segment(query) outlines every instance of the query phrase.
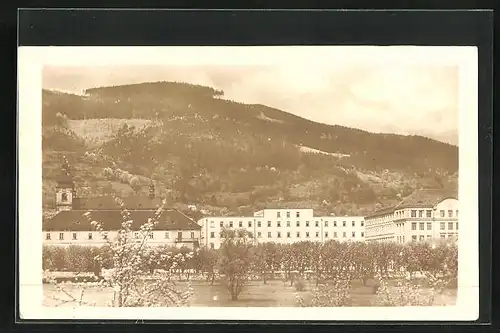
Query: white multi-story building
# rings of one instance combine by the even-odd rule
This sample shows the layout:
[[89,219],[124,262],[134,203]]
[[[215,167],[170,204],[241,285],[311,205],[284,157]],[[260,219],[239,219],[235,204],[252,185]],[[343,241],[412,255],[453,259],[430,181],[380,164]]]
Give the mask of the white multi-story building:
[[[73,245],[101,246],[107,244],[109,240],[115,238],[123,220],[121,206],[112,197],[108,196],[85,198],[79,198],[75,195],[74,184],[69,175],[65,175],[58,180],[56,195],[56,202],[57,214],[50,218],[43,221],[42,226],[43,245],[60,245],[64,246]],[[147,235],[148,239],[147,243],[151,245],[164,245],[176,247],[197,247],[200,243],[200,227],[195,221],[178,210],[172,209],[164,209],[159,216],[158,221],[152,232]],[[131,228],[134,237],[141,238],[140,228],[149,218],[153,218],[158,208],[162,203],[162,199],[155,197],[154,187],[150,186],[150,196],[134,196],[122,198],[124,206],[130,213],[130,218],[133,222]],[[88,219],[101,223],[104,232],[97,232]],[[90,213],[89,218],[84,215]]]
[[197,221],[201,228],[201,244],[213,248],[219,248],[223,240],[221,237],[221,232],[223,228],[244,229],[251,232],[256,242],[292,243],[302,241],[313,241],[324,242],[329,240],[346,241],[363,241],[365,236],[364,233],[364,217],[358,216],[314,216],[313,209],[264,209],[253,214],[253,216],[241,217],[234,216],[218,217],[206,217]]
[[365,237],[367,242],[376,241],[390,241],[400,243],[405,243],[415,241],[429,241],[433,239],[458,239],[459,218],[459,202],[456,196],[452,193],[439,189],[423,189],[415,191],[395,206],[387,208],[377,211],[370,215],[365,217],[366,229]]

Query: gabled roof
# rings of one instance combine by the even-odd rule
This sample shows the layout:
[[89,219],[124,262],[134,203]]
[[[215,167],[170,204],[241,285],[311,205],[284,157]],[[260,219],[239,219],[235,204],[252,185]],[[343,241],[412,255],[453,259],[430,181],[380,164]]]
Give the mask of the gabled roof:
[[371,217],[389,214],[399,209],[410,208],[432,208],[445,199],[450,198],[458,199],[457,193],[455,191],[451,191],[442,189],[421,189],[413,191],[413,193],[406,197],[395,206],[387,207],[381,209],[376,211],[370,214],[365,217]]
[[433,207],[443,200],[448,198],[452,198],[457,199],[456,192],[440,189],[422,189],[415,191],[410,195],[403,199],[399,204],[394,207],[395,209],[412,208],[420,208]]
[[[43,221],[42,231],[91,231],[95,228],[90,224],[89,219],[101,223],[103,229],[108,231],[120,229],[123,218],[120,210],[99,210],[91,211],[88,218],[82,215],[90,211],[86,210],[71,210],[69,211],[62,211],[51,218]],[[198,230],[202,228],[193,220],[179,211],[174,209],[164,209],[159,219],[159,223],[156,225],[155,230]],[[139,230],[140,226],[154,216],[155,210],[131,210],[130,217],[133,221],[131,228],[133,230]]]
[[[121,209],[120,205],[116,202],[114,197],[110,196],[99,196],[101,197],[81,198],[74,198],[73,205],[74,209],[95,210],[119,210]],[[128,210],[156,210],[162,203],[162,199],[157,197],[151,198],[147,196],[130,196],[121,198],[124,204],[124,208]]]

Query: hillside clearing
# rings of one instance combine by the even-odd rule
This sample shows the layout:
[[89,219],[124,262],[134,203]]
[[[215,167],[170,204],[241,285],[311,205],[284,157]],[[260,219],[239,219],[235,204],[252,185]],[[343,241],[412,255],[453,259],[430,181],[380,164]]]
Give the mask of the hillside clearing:
[[331,153],[316,149],[305,146],[298,146],[301,152],[306,153],[322,154],[340,158],[346,157],[350,157],[350,154],[332,153]]
[[85,140],[87,145],[99,145],[112,138],[123,125],[134,126],[137,131],[149,125],[153,121],[145,119],[127,119],[105,118],[103,119],[70,120],[68,120],[68,127],[79,137]]

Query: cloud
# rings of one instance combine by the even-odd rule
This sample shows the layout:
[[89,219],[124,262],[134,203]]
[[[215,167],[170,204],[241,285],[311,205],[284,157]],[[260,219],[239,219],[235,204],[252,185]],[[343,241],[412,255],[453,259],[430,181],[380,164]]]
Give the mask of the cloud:
[[178,81],[209,86],[223,90],[226,98],[242,102],[268,105],[315,121],[363,129],[373,132],[391,132],[399,134],[417,134],[458,145],[458,71],[457,67],[394,65],[388,64],[380,65],[348,66],[338,62],[328,64],[306,63],[298,65],[285,64],[276,66],[141,66],[45,68],[42,84],[45,88],[79,92],[84,89],[91,87],[157,81]]

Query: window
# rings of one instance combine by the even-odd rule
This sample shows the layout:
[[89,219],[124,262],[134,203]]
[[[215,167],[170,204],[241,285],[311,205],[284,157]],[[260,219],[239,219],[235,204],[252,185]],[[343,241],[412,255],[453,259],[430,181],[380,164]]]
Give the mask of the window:
[[[138,239],[139,237],[139,233],[137,232],[134,233],[134,238]],[[90,240],[90,235],[89,238]]]
[[239,221],[239,226],[240,228],[243,227],[243,222],[241,221]]
[[289,232],[287,232],[287,238],[290,238],[291,237],[291,233]]
[[417,240],[417,236],[415,235],[412,236],[412,241],[416,241]]
[[422,235],[419,236],[419,241],[422,241],[426,238]]
[[440,210],[440,217],[443,217],[441,218],[445,217],[445,211],[444,210]]
[[220,227],[222,228],[224,226],[224,222],[222,221],[220,221]]
[[440,224],[440,230],[445,230],[445,224],[446,223],[442,222]]
[[343,227],[346,227],[346,221],[343,221]]
[[287,221],[287,227],[290,227],[291,226],[290,221]]
[[252,227],[252,221],[248,221],[248,227]]
[[334,238],[337,238],[337,232],[334,232]]
[[268,232],[268,238],[271,238],[271,232]]
[[149,233],[149,238],[152,239],[154,238],[154,233],[152,232]]
[[325,227],[328,227],[328,221],[325,221],[324,224]]
[[334,221],[333,224],[334,227],[337,227],[337,221]]
[[290,212],[287,212],[286,215],[287,218],[290,218]]
[[309,232],[306,232],[306,238],[309,238]]
[[459,213],[458,209],[457,211],[456,209],[456,217],[458,217]]
[[92,233],[88,233],[88,239],[91,240],[93,239],[93,237]]
[[427,210],[426,212],[426,216],[427,218],[431,218],[432,216],[432,210]]
[[258,221],[257,223],[257,227],[261,227],[261,221]]
[[361,221],[361,227],[364,227],[364,221]]
[[210,221],[210,228],[214,228],[215,227],[214,222],[215,221]]
[[277,218],[278,218],[282,217],[280,216],[280,212],[277,212]]
[[319,227],[319,221],[315,221],[315,227]]
[[445,238],[445,234],[440,234],[440,238],[443,239]]
[[346,238],[346,232],[343,232],[343,238]]
[[416,217],[416,210],[411,210],[411,217]]
[[277,227],[281,227],[281,221],[277,221]]
[[361,232],[361,237],[364,237],[364,232]]
[[300,212],[296,212],[296,217],[299,218],[300,216]]
[[355,232],[352,232],[352,237],[355,238]]
[[267,221],[267,226],[270,227],[271,227],[271,221]]
[[65,192],[64,191],[61,195],[61,201],[63,202],[67,202],[68,200],[68,194]]
[[432,230],[432,223],[431,222],[427,222],[427,230]]
[[64,240],[64,233],[59,233],[59,240]]
[[300,221],[297,221],[296,224],[297,227],[300,227]]
[[215,232],[211,232],[210,234],[210,238],[215,238]]
[[258,232],[257,234],[258,238],[261,238],[262,234],[261,236],[261,232]]
[[422,222],[420,222],[419,225],[419,230],[424,230],[425,224]]
[[453,217],[453,210],[448,210],[448,217],[451,217],[449,218]]
[[411,226],[411,230],[416,230],[417,228],[416,227],[417,223],[416,222],[412,222]]
[[165,239],[169,239],[170,237],[169,236],[169,232],[165,232]]
[[448,225],[448,230],[453,230],[453,227],[454,223],[453,222],[449,222]]
[[423,210],[419,210],[419,215],[418,213],[419,217],[423,217],[424,210],[423,212]]
[[306,227],[309,227],[309,221],[306,221]]
[[[104,240],[107,240],[108,238],[108,234],[107,233],[103,233],[103,235],[102,235]],[[75,232],[73,236],[74,238],[75,240],[76,238],[76,234]]]
[[316,232],[316,238],[320,237],[319,236],[319,232]]
[[456,222],[456,230],[460,229],[459,228],[459,224],[460,223]]
[[46,240],[51,240],[51,235],[52,234],[48,233],[46,235]]
[[281,238],[281,232],[277,232],[277,238]]
[[328,238],[328,232],[325,232],[325,238]]
[[233,221],[230,221],[229,223],[229,227],[232,228],[233,226]]
[[433,237],[431,235],[427,235],[427,239],[429,240]]
[[296,235],[297,238],[300,238],[300,232],[297,232]]
[[355,227],[355,221],[352,221],[352,227]]
[[210,248],[213,249],[214,249],[214,243],[210,243]]

